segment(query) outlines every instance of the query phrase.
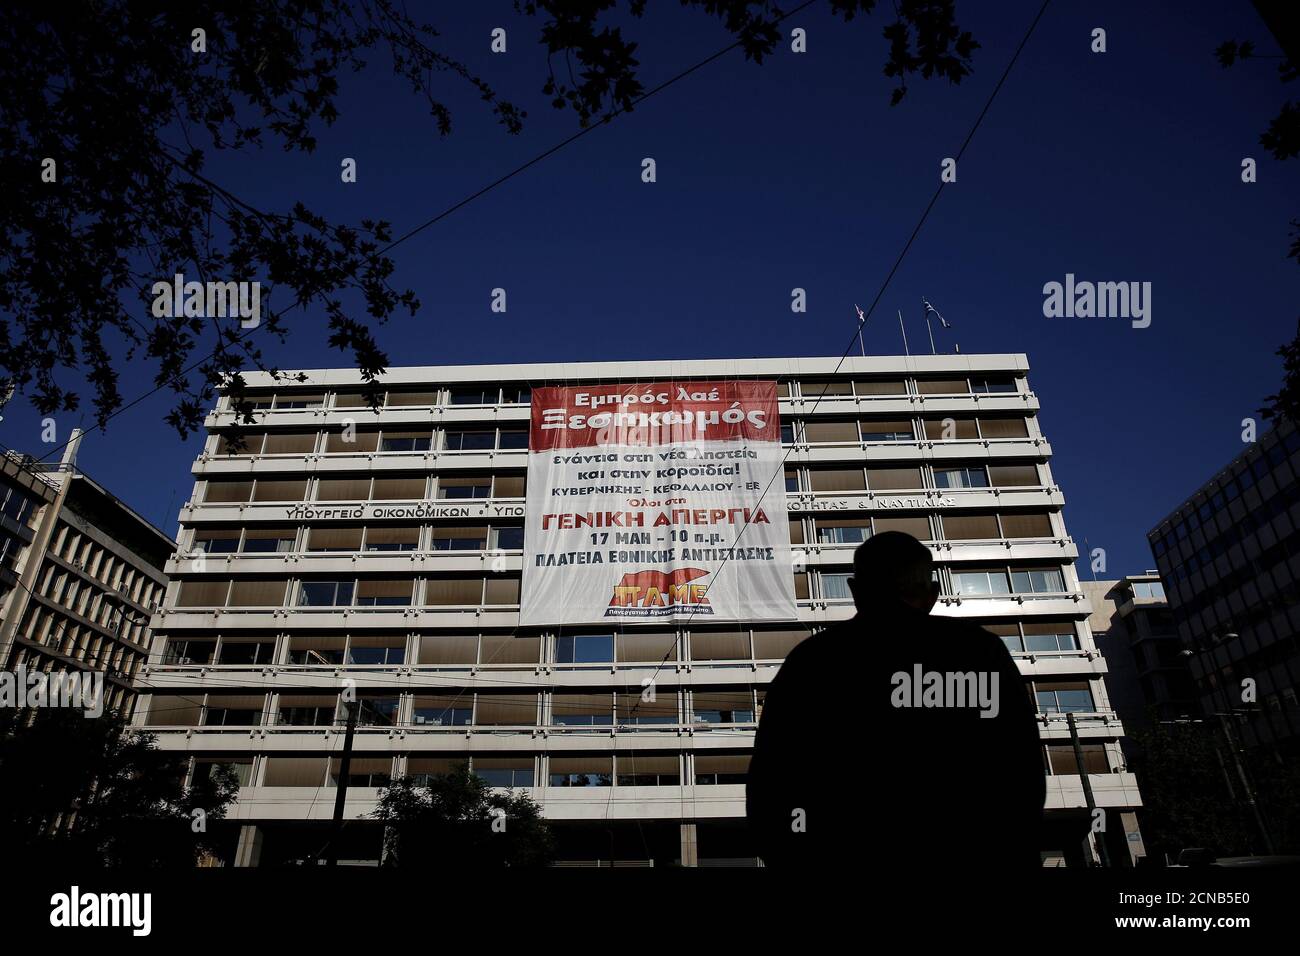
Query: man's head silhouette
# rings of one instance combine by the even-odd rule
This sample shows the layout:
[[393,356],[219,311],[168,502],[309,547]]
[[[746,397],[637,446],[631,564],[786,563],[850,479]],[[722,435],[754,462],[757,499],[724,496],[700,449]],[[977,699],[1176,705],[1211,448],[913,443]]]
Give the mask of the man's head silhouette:
[[854,576],[849,583],[858,611],[865,612],[896,601],[928,614],[937,600],[939,588],[932,576],[934,564],[929,550],[915,538],[902,532],[884,532],[869,539],[856,549],[854,557]]

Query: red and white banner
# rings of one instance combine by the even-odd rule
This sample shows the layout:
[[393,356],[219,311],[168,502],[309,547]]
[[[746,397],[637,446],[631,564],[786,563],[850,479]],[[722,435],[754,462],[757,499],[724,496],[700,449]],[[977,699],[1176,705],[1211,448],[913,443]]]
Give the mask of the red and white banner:
[[526,626],[698,621],[794,620],[796,613],[782,466],[779,411],[775,381],[672,381],[633,386],[604,385],[533,389],[520,624]]

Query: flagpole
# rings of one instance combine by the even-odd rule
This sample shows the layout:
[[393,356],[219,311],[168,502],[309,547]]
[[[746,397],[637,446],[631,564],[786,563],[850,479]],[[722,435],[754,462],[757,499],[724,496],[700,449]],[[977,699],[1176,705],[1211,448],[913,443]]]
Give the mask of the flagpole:
[[937,354],[931,323],[929,316],[930,313],[928,309],[925,312],[925,318],[926,322],[932,349],[932,356]]
[[865,323],[865,316],[862,310],[855,303],[855,308],[859,317],[858,334],[860,349],[862,356],[865,357],[865,348],[863,342],[862,330]]
[[902,314],[901,315],[901,308],[898,312],[898,317],[900,325],[900,332],[901,332],[906,355],[910,356],[910,352],[908,346]]

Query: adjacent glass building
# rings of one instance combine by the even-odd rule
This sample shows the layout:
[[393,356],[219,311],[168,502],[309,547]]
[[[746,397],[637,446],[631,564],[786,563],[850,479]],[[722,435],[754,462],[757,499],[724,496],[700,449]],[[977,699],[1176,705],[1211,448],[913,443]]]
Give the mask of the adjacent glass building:
[[[235,435],[238,415],[226,395],[209,416],[192,498],[180,511],[181,535],[151,657],[139,681],[149,700],[136,717],[166,747],[190,754],[195,775],[231,763],[244,784],[231,817],[227,861],[245,865],[309,858],[321,851],[335,796],[343,738],[340,693],[354,688],[361,714],[347,796],[344,859],[373,862],[380,856],[380,832],[364,818],[387,779],[440,773],[464,761],[494,786],[523,788],[541,803],[559,838],[561,862],[572,864],[700,865],[756,862],[744,821],[744,779],[766,688],[790,649],[810,633],[854,613],[846,584],[854,547],[873,533],[901,529],[929,543],[939,563],[943,597],[935,612],[977,620],[1006,640],[1042,713],[1043,766],[1048,777],[1046,862],[1083,862],[1088,815],[1065,714],[1077,714],[1087,772],[1098,804],[1109,810],[1115,851],[1129,845],[1140,794],[1120,751],[1123,727],[1110,706],[1062,508],[1023,355],[622,362],[390,369],[373,410],[355,370],[315,370],[291,385],[248,374],[252,424]],[[786,462],[772,487],[789,511],[798,619],[782,624],[610,625],[575,629],[521,629],[519,607],[530,389],[544,384],[637,383],[669,379],[778,379]],[[825,729],[845,737],[843,773],[846,788],[889,769],[862,767],[871,727]],[[654,676],[659,691],[653,704],[639,700],[643,679]]]
[[[1246,748],[1264,747],[1294,761],[1300,723],[1297,689],[1300,685],[1300,518],[1300,433],[1294,423],[1284,420],[1183,502],[1147,535],[1168,594],[1169,604],[1188,656],[1202,715],[1234,714],[1233,731]],[[1248,679],[1254,687],[1243,697]]]

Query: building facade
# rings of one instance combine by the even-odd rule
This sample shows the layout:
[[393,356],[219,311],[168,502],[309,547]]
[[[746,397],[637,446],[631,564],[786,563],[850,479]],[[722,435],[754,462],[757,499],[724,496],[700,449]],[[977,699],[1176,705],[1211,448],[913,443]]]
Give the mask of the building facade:
[[74,466],[79,436],[74,435],[61,462],[48,465],[11,452],[0,464],[0,668],[29,673],[79,671],[104,674],[103,708],[131,717],[136,700],[133,683],[150,654],[149,620],[161,603],[167,584],[163,568],[177,548],[174,541]]
[[[1124,728],[1110,706],[1075,559],[1023,355],[620,362],[391,369],[373,410],[355,370],[318,370],[289,385],[257,373],[246,377],[255,425],[240,426],[228,395],[207,418],[208,440],[194,467],[195,493],[182,510],[180,539],[150,661],[139,681],[149,700],[136,719],[205,774],[215,764],[234,764],[244,785],[230,815],[229,860],[244,866],[315,857],[326,841],[343,743],[340,696],[353,689],[361,714],[349,779],[342,859],[377,861],[381,834],[365,820],[383,783],[395,776],[440,773],[463,761],[495,786],[523,788],[539,802],[559,837],[561,862],[707,865],[756,861],[744,822],[744,779],[764,692],[789,650],[808,634],[854,614],[847,585],[854,547],[872,533],[901,529],[928,543],[938,561],[943,595],[935,612],[979,621],[1007,641],[1039,706],[1047,789],[1045,860],[1082,862],[1089,816],[1065,714],[1075,713],[1095,803],[1110,812],[1109,840],[1131,860],[1140,796],[1119,749]],[[797,621],[767,623],[521,628],[519,611],[530,390],[540,386],[668,380],[777,379],[786,460],[772,487],[789,511]],[[857,780],[869,728],[846,729],[846,786]],[[659,687],[652,705],[639,698],[647,677]]]
[[1112,706],[1130,733],[1154,720],[1178,720],[1198,716],[1200,710],[1183,645],[1172,617],[1157,570],[1116,580],[1082,581],[1082,587],[1093,609],[1089,623],[1094,639],[1108,666],[1107,686]]
[[1294,423],[1284,420],[1177,507],[1148,534],[1178,631],[1186,649],[1203,716],[1232,715],[1231,731],[1245,748],[1264,748],[1295,759],[1300,719],[1297,692],[1300,682],[1300,514],[1300,433]]

